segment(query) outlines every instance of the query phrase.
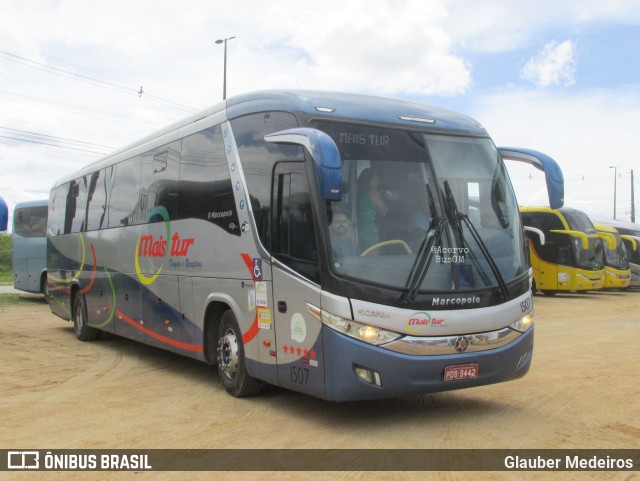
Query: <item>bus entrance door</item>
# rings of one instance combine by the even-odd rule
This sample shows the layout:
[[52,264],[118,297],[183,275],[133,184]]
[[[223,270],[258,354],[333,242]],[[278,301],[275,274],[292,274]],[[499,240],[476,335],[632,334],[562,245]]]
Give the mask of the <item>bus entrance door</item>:
[[324,391],[324,371],[322,361],[321,323],[311,312],[309,306],[320,306],[319,265],[316,238],[308,184],[304,162],[280,162],[275,166],[272,206],[275,213],[272,219],[273,289],[274,319],[276,334],[279,384],[294,390],[322,395]]

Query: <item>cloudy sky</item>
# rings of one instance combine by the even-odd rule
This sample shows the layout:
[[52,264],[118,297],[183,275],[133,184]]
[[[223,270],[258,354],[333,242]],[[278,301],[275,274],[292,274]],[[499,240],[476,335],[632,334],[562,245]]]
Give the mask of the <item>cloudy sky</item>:
[[[628,220],[631,203],[631,169],[640,178],[640,35],[640,3],[635,0],[535,0],[325,0],[321,2],[238,0],[0,0],[0,194],[12,209],[16,202],[47,197],[52,181],[109,152],[222,99],[223,46],[214,44],[216,39],[236,37],[228,42],[227,95],[268,88],[340,90],[403,98],[450,108],[472,116],[486,127],[497,145],[527,147],[542,151],[559,161],[565,176],[565,205],[581,209],[597,219],[613,216],[614,178],[617,183],[617,218]],[[542,173],[518,163],[509,168],[520,205],[538,205],[547,203]]]

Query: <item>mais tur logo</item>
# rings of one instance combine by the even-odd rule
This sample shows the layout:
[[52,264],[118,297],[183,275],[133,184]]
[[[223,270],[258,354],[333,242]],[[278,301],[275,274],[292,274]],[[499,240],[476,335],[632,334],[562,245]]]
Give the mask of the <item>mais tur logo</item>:
[[150,276],[145,275],[142,271],[140,263],[140,259],[147,258],[162,258],[166,257],[167,253],[172,257],[186,257],[190,248],[195,242],[195,238],[182,238],[178,232],[172,234],[171,229],[171,225],[168,212],[164,206],[157,206],[149,212],[149,220],[160,219],[164,221],[166,232],[166,237],[161,234],[157,237],[151,234],[144,234],[139,236],[136,246],[134,258],[135,268],[137,277],[143,284],[148,285],[154,283],[164,268],[164,262],[157,268],[155,273]]
[[431,326],[440,326],[444,325],[444,320],[442,319],[433,318],[429,313],[425,312],[416,312],[407,320],[406,324],[406,328],[408,332],[414,333],[418,333],[422,332],[427,328]]

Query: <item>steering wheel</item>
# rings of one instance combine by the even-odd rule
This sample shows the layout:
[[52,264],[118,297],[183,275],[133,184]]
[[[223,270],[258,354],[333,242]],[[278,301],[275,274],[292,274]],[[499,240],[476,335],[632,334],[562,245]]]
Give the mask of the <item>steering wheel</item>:
[[384,241],[373,245],[368,248],[359,255],[366,256],[373,251],[386,246],[391,245],[401,245],[405,250],[409,254],[413,254],[413,251],[405,241],[400,239],[394,239],[390,240]]

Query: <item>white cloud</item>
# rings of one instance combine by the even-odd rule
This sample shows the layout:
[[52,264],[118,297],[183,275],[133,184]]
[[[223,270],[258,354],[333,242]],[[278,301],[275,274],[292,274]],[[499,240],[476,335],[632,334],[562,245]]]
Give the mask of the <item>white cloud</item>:
[[560,84],[566,86],[570,86],[575,83],[575,79],[574,75],[576,67],[576,49],[574,43],[568,39],[560,43],[554,42],[548,43],[540,53],[528,61],[521,71],[521,77],[532,82],[539,87],[547,87]]
[[[640,150],[640,138],[637,134],[637,127],[640,123],[640,95],[636,85],[626,90],[591,89],[573,93],[551,93],[546,90],[522,90],[496,93],[482,98],[474,105],[472,113],[489,131],[497,145],[529,148],[541,151],[555,159],[559,163],[565,178],[565,205],[578,208],[594,215],[610,215],[613,198],[613,170],[608,166],[619,165],[618,171],[626,176],[618,191],[619,207],[623,209],[630,198],[628,183],[630,179],[628,173],[635,165],[637,174],[637,163],[633,153]],[[512,178],[517,196],[521,202],[539,204],[547,198],[541,172],[531,168],[519,171],[519,178]]]
[[604,2],[600,0],[582,0],[578,2],[559,2],[555,0],[539,0],[532,2],[517,0],[442,0],[449,15],[445,21],[444,26],[450,35],[454,45],[461,45],[468,51],[493,53],[511,51],[527,47],[537,40],[542,32],[558,35],[581,28],[614,24],[621,25],[640,25],[640,4],[632,0],[612,0]]

